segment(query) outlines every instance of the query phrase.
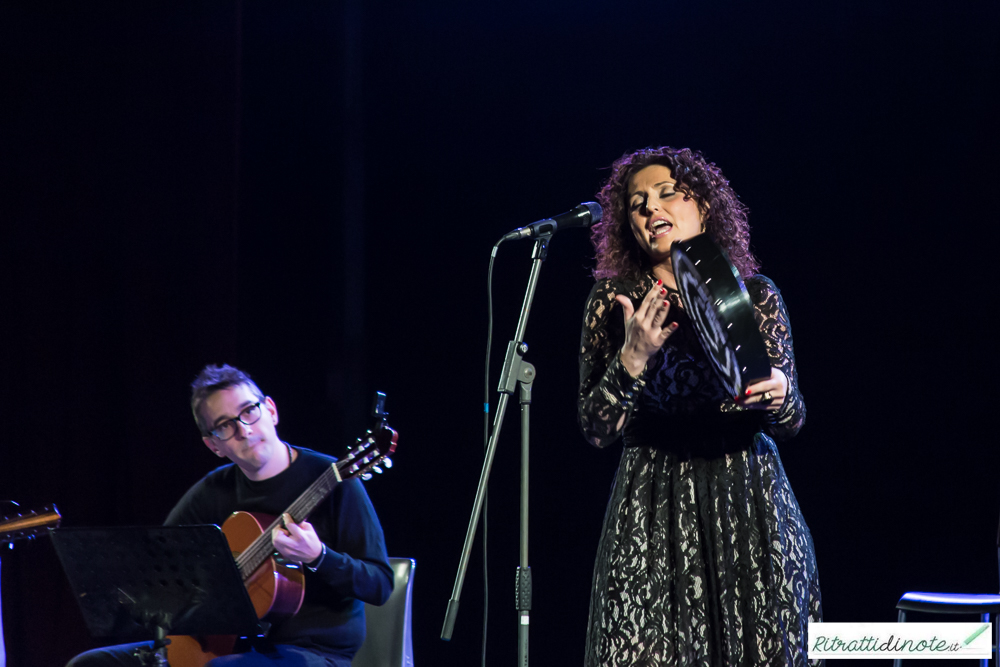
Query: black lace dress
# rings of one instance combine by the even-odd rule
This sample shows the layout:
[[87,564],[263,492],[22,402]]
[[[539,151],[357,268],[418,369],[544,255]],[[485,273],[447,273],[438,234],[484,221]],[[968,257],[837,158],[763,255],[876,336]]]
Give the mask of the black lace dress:
[[624,339],[623,310],[613,301],[616,293],[627,294],[637,305],[654,283],[650,276],[636,283],[599,281],[591,293],[585,312],[580,364],[579,420],[589,442],[603,448],[622,436],[625,446],[607,509],[595,567],[585,661],[586,666],[655,666],[806,665],[807,622],[821,620],[820,591],[812,539],[788,482],[774,441],[794,437],[805,420],[805,407],[798,388],[789,321],[781,295],[769,279],[759,276],[745,280],[773,366],[783,371],[790,383],[790,392],[777,413],[741,409],[717,379],[682,309],[673,307],[668,317],[681,325],[635,381],[618,359]]

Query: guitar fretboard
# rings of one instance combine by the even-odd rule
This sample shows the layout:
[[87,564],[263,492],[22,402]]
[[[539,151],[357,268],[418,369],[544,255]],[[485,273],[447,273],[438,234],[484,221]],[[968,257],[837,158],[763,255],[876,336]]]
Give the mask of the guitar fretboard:
[[[297,524],[304,519],[329,495],[342,478],[338,466],[349,462],[345,461],[333,465],[315,480],[293,503],[286,511]],[[283,523],[279,516],[256,540],[235,559],[244,582],[273,554],[272,531]]]
[[[369,432],[367,440],[358,442],[345,459],[334,464],[316,479],[292,504],[285,512],[291,515],[293,522],[298,523],[305,519],[332,491],[338,483],[365,473],[388,455],[394,451],[396,434],[391,428],[381,427],[374,436]],[[280,516],[235,559],[242,577],[245,582],[275,551],[271,536],[274,529],[284,524]],[[387,442],[380,444],[381,439]]]

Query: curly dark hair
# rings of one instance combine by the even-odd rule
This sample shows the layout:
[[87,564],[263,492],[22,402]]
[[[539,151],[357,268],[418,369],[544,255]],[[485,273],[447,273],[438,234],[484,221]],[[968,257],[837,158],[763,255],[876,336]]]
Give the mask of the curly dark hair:
[[723,249],[744,278],[751,276],[759,269],[759,263],[749,250],[748,209],[742,204],[724,176],[715,164],[707,161],[699,152],[687,148],[679,149],[664,147],[642,149],[622,156],[611,166],[611,174],[596,196],[603,209],[602,220],[591,227],[591,239],[595,248],[597,264],[593,272],[595,278],[622,278],[637,280],[652,268],[652,260],[639,246],[631,230],[628,207],[628,188],[632,176],[645,167],[656,164],[668,167],[679,191],[684,193],[686,199],[694,197],[703,216],[706,231]]

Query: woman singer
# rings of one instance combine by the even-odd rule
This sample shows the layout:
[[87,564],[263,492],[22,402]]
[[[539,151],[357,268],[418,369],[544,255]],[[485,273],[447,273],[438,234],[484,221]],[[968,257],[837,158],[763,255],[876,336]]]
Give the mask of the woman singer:
[[[799,391],[788,314],[777,287],[766,277],[755,274],[759,264],[750,252],[747,213],[719,169],[695,151],[665,147],[641,150],[618,159],[598,196],[605,218],[592,228],[597,280],[586,305],[580,356],[579,421],[588,441],[600,448],[622,439],[624,448],[605,517],[595,567],[586,648],[586,666],[661,666],[806,665],[807,622],[821,620],[820,590],[812,539],[786,477],[774,442],[794,437],[805,421],[805,407]],[[714,372],[683,309],[671,265],[671,244],[705,232],[726,252],[744,280],[770,360],[770,377],[750,385],[744,395],[730,396]]]

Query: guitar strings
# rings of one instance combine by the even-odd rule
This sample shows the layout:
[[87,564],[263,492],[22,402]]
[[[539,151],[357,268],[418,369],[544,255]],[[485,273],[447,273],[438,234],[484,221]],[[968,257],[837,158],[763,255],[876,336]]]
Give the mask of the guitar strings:
[[[349,476],[353,476],[366,470],[374,465],[379,456],[378,449],[372,449],[370,440],[361,445],[361,449],[336,465],[337,472],[332,467],[319,476],[293,504],[288,511],[296,522],[308,515],[329,493],[339,482],[338,475],[343,469],[356,468]],[[236,558],[241,575],[245,579],[273,554],[274,548],[271,538],[272,531],[282,523],[282,519],[279,517]],[[368,455],[373,453],[375,455],[366,461]],[[359,462],[358,457],[364,453]]]
[[[256,570],[274,551],[271,535],[274,529],[283,523],[279,516],[262,534],[255,539],[247,549],[243,551],[237,559],[237,563],[244,578]],[[321,489],[327,486],[330,480],[336,481],[336,475],[332,468],[324,472],[306,491],[289,509],[294,518],[303,516],[313,509],[322,499],[326,495]],[[329,485],[328,490],[333,485]]]
[[[237,563],[244,578],[256,570],[274,551],[271,535],[274,529],[283,523],[280,516],[237,557]],[[332,468],[326,471],[309,486],[306,491],[289,509],[294,518],[312,510],[322,499],[319,495],[331,479],[335,481],[336,476]]]

